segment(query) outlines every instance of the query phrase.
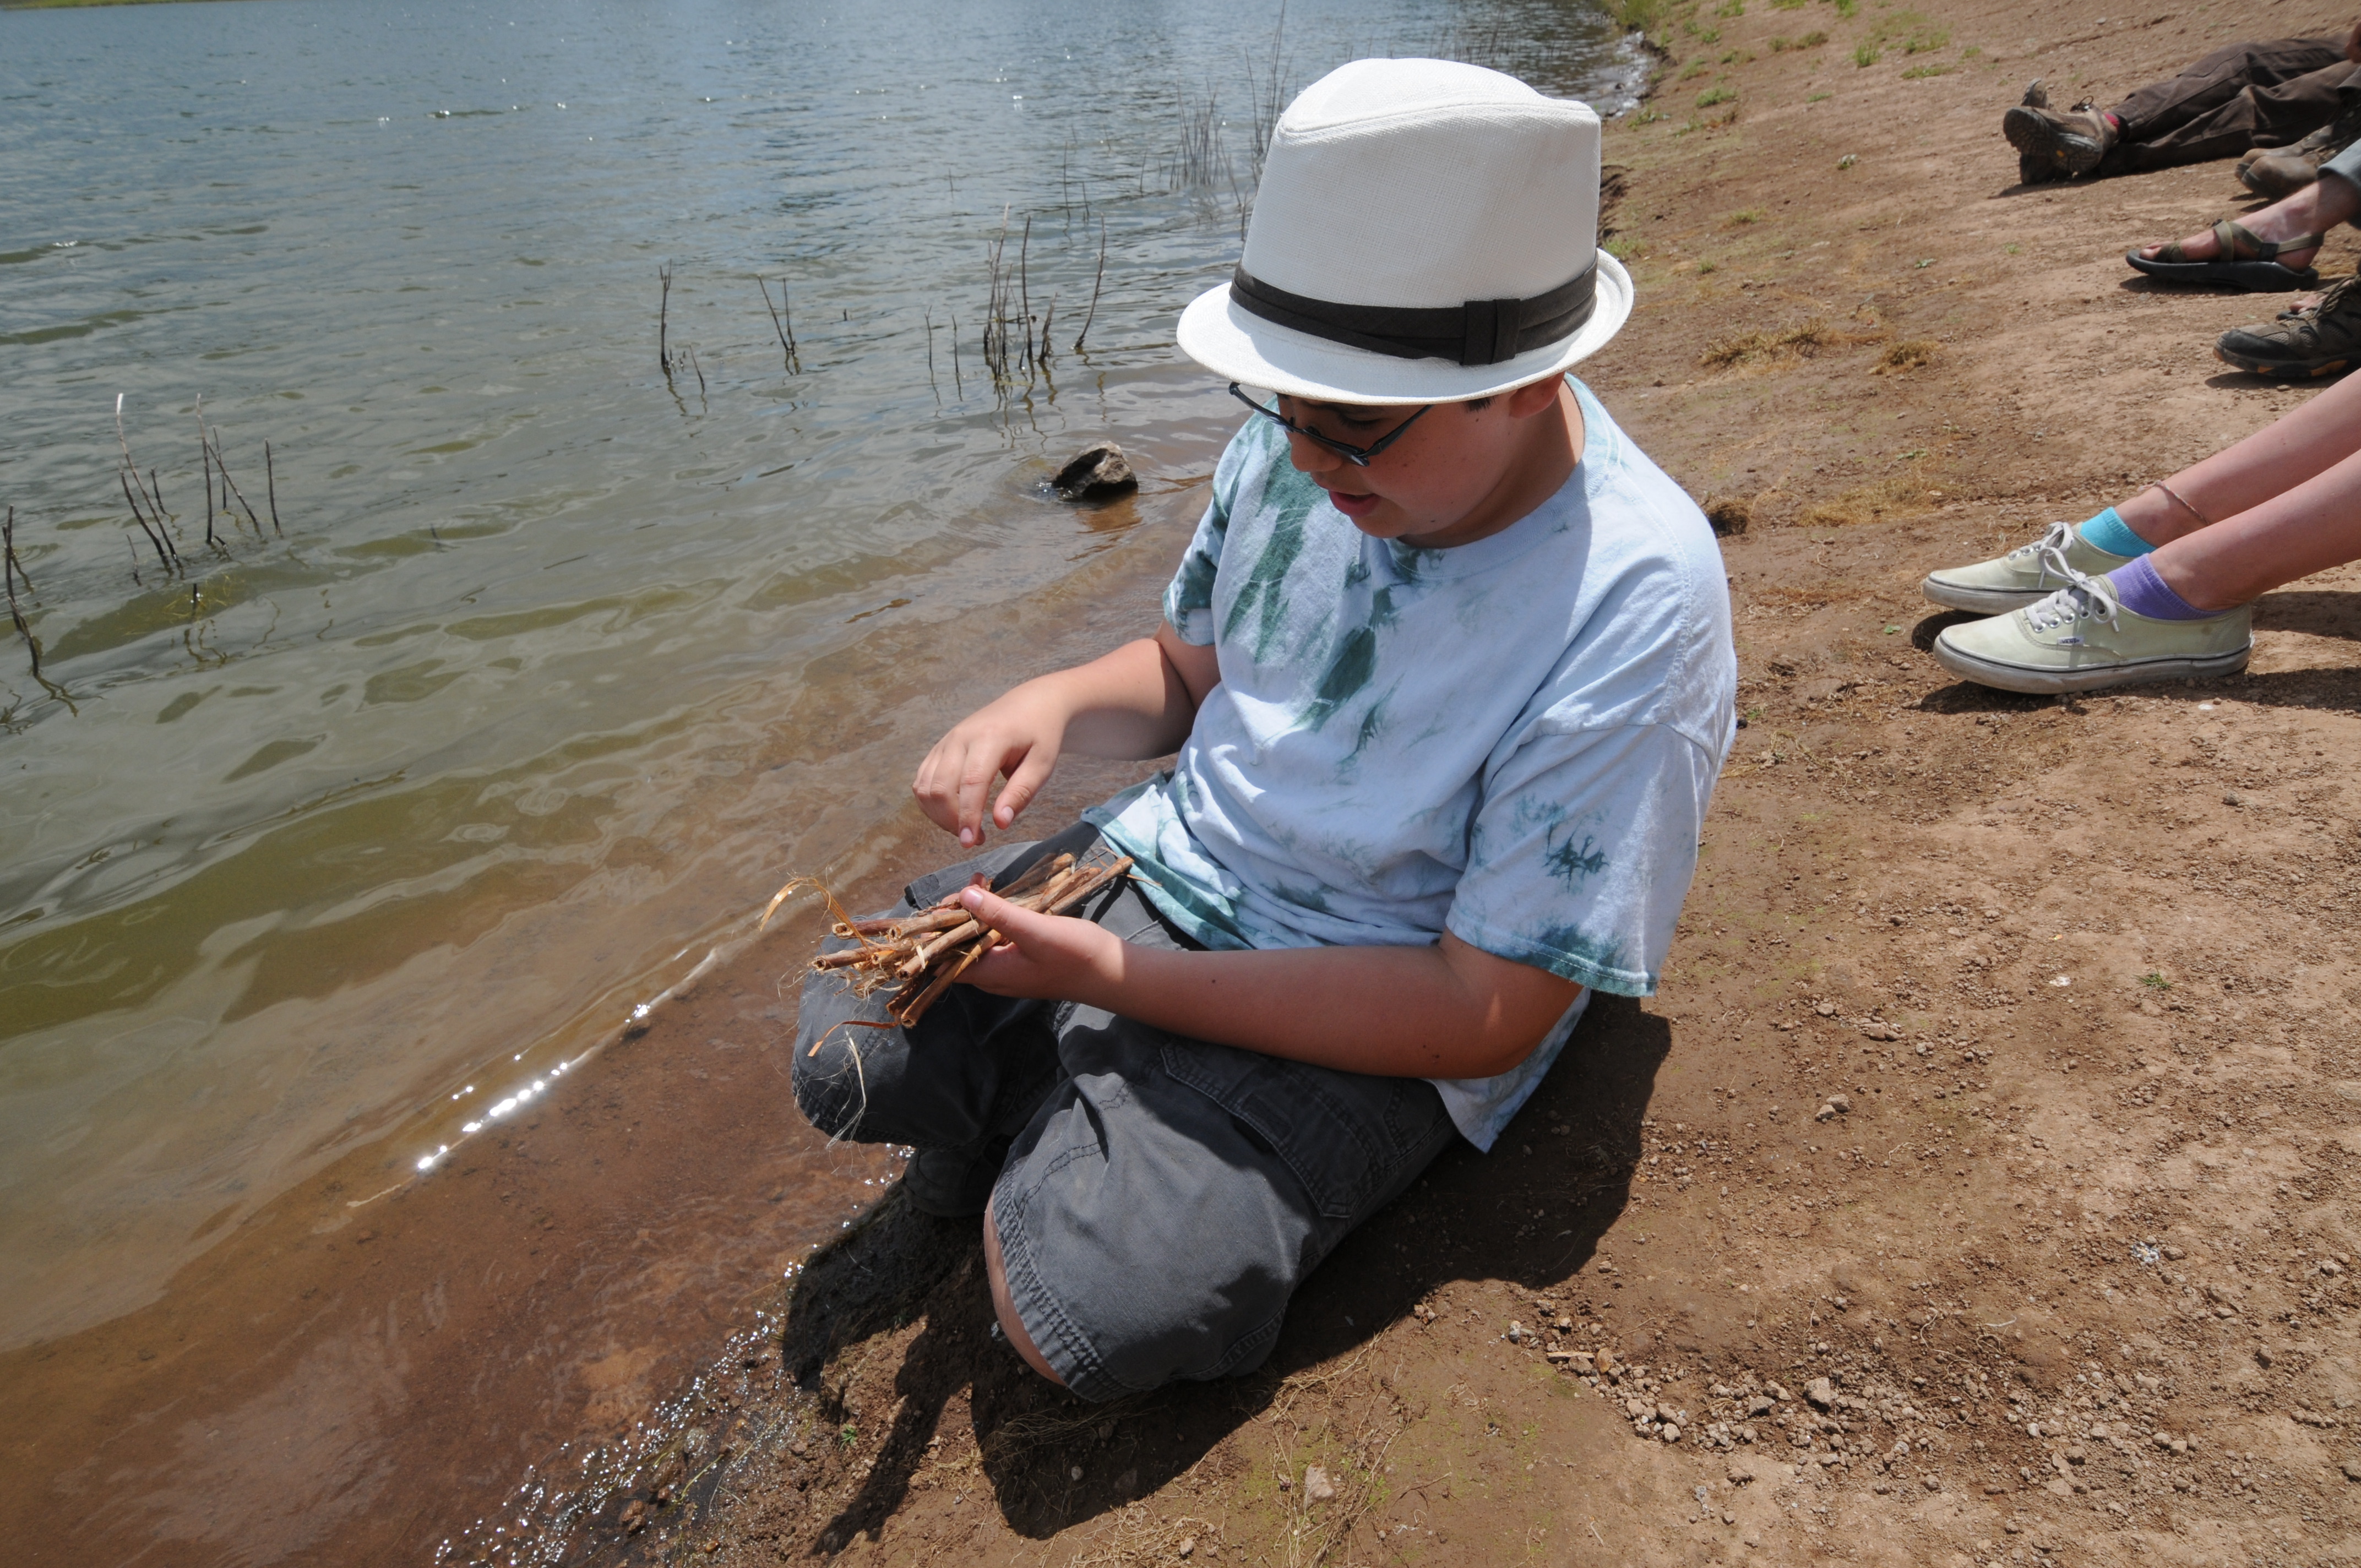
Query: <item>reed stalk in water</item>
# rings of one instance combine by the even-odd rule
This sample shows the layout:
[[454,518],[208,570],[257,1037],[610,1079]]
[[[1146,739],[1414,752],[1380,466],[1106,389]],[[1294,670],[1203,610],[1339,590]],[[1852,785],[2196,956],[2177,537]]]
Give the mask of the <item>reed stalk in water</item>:
[[267,488],[269,507],[273,522],[274,532],[283,538],[283,530],[280,526],[275,500],[275,472],[270,444],[267,439],[265,444]]
[[669,382],[674,371],[674,364],[668,349],[668,300],[673,280],[673,269],[669,262],[659,266],[660,293],[659,334],[659,358],[660,367]]
[[221,450],[218,430],[216,426],[212,433],[213,463],[225,487],[224,510],[227,510],[228,498],[234,495],[259,538],[259,522],[253,510],[228,473]]
[[5,569],[7,605],[15,629],[24,639],[29,651],[32,673],[36,680],[41,680],[41,645],[30,629],[19,607],[16,587],[18,577],[23,578],[27,594],[34,592],[29,575],[24,572],[14,544],[14,510],[12,504],[6,510],[5,521],[0,521],[0,569]]
[[1105,223],[1103,215],[1100,224],[1102,233],[1093,293],[1085,322],[1073,345],[1073,352],[1081,353],[1089,329],[1094,322],[1095,310],[1103,283],[1107,243]]
[[781,307],[772,307],[766,281],[758,273],[757,281],[783,349],[785,367],[794,373],[800,373],[799,356],[792,333],[791,308],[784,280],[782,285],[781,306],[785,307],[784,318]]

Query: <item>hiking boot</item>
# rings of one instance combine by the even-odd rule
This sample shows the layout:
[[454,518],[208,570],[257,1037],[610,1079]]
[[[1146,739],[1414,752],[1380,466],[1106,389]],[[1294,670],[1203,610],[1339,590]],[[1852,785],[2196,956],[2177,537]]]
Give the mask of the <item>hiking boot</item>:
[[[2064,178],[2051,159],[2021,154],[2018,161],[2020,183],[2028,185],[2053,181]],[[2021,101],[2021,106],[2041,110],[2049,109],[2050,101],[2043,81],[2036,78],[2027,87]]]
[[2250,605],[2195,620],[2156,620],[2120,607],[2110,582],[2070,568],[2060,553],[2052,550],[2050,565],[2069,585],[2029,607],[2004,615],[1945,629],[1937,638],[1932,652],[1943,667],[1976,684],[2010,691],[2037,694],[2081,692],[2146,681],[2227,675],[2246,667],[2252,646]]
[[980,1151],[972,1146],[954,1149],[939,1148],[918,1149],[911,1157],[901,1181],[906,1201],[924,1213],[945,1219],[966,1218],[983,1214],[1013,1141],[1005,1136],[989,1140]]
[[2039,601],[2070,580],[2050,570],[2044,557],[2055,551],[2068,566],[2094,577],[2126,564],[2132,557],[2114,555],[2086,543],[2074,524],[2055,521],[2043,537],[1998,557],[1968,566],[1932,572],[1922,582],[1922,594],[1934,604],[1985,615],[1998,615]]
[[2342,374],[2361,361],[2361,289],[2353,276],[2331,283],[2315,305],[2283,311],[2273,322],[2235,328],[2220,335],[2215,349],[2217,358],[2239,369],[2260,375],[2290,378],[2309,378]]
[[2037,165],[2048,170],[2048,179],[2086,176],[2097,171],[2103,158],[2119,137],[2103,112],[2089,108],[2061,113],[2027,104],[2007,110],[2003,120],[2003,134],[2020,155],[2020,173]]
[[2315,182],[2319,166],[2361,137],[2361,102],[2343,108],[2334,120],[2288,148],[2252,150],[2241,159],[2237,169],[2238,179],[2251,191],[2270,200],[2279,201]]

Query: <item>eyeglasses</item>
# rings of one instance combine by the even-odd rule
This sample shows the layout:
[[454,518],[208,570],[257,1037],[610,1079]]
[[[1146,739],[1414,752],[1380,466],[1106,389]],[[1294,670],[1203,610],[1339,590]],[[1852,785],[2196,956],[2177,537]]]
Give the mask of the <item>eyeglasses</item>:
[[1389,433],[1364,448],[1334,440],[1289,420],[1274,406],[1266,406],[1252,400],[1235,381],[1229,384],[1230,394],[1250,409],[1293,434],[1301,436],[1354,465],[1364,467],[1394,443],[1433,405],[1422,405]]

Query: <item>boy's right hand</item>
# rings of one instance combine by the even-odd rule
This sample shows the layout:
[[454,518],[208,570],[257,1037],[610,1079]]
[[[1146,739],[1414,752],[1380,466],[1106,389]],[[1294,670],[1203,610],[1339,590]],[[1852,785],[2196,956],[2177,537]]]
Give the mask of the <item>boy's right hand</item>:
[[957,835],[963,849],[984,842],[984,802],[995,775],[1005,774],[1008,781],[992,805],[993,826],[1004,830],[1011,827],[1050,776],[1063,744],[1068,716],[1062,704],[1029,685],[1017,688],[963,719],[939,741],[919,767],[911,787],[924,813],[939,827]]

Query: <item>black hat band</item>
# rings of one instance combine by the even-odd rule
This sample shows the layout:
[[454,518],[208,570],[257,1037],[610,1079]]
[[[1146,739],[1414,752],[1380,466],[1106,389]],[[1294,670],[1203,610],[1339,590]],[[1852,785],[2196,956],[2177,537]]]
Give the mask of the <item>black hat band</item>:
[[1532,298],[1470,301],[1455,307],[1417,308],[1342,304],[1295,294],[1254,279],[1240,263],[1232,279],[1231,298],[1250,313],[1277,324],[1349,346],[1400,358],[1441,358],[1466,367],[1498,364],[1572,336],[1589,319],[1595,306],[1596,260],[1569,282]]

